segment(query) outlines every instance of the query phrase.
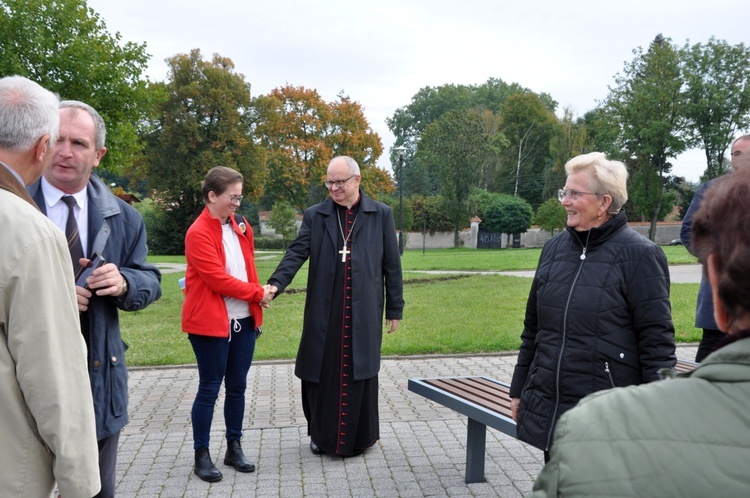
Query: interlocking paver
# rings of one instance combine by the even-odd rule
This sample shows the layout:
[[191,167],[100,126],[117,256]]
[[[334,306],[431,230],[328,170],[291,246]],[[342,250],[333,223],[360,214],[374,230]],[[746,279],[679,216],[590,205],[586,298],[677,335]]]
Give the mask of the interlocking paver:
[[[146,369],[135,368],[130,371],[130,422],[121,435],[118,462],[117,497],[201,497],[405,497],[519,497],[530,491],[543,463],[542,452],[492,429],[487,432],[486,482],[466,485],[463,480],[465,469],[466,417],[407,391],[408,378],[465,375],[488,375],[508,382],[511,378],[517,352],[466,356],[422,356],[384,359],[379,377],[380,393],[381,440],[361,457],[347,459],[313,455],[309,452],[305,420],[301,405],[299,380],[293,376],[294,364],[288,361],[255,362],[249,372],[243,450],[258,466],[255,473],[241,474],[222,464],[225,449],[222,393],[217,404],[211,435],[211,456],[225,477],[222,481],[210,484],[200,481],[192,472],[193,454],[190,412],[198,381],[197,369],[193,366]],[[694,358],[696,346],[681,346],[677,352],[680,358]]]

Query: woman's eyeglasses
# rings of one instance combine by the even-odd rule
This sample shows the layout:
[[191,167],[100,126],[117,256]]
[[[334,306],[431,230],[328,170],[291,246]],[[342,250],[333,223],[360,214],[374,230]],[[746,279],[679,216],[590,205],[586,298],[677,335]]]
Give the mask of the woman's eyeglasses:
[[228,198],[229,198],[231,203],[239,205],[241,202],[243,198],[241,195],[237,195],[219,194]]
[[598,193],[580,191],[572,189],[559,189],[557,193],[558,201],[562,202],[566,197],[572,200],[576,200],[580,198],[580,196],[585,195],[601,195]]

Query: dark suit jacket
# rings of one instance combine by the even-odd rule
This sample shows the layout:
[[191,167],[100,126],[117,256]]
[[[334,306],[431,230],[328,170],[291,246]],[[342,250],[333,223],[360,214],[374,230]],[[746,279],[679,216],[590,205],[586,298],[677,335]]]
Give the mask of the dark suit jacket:
[[[127,346],[121,339],[118,310],[134,311],[143,309],[161,296],[161,274],[156,267],[146,262],[147,250],[145,225],[142,217],[134,208],[112,194],[108,187],[96,176],[92,174],[88,186],[89,256],[94,252],[101,254],[108,262],[115,263],[128,283],[128,292],[122,297],[92,297],[87,312],[81,315],[81,320],[86,321],[90,339],[88,365],[93,397],[97,428],[97,439],[101,440],[119,432],[128,421],[127,405],[128,393],[125,354]],[[28,192],[46,215],[46,207],[40,180],[28,187]]]
[[[386,319],[401,319],[404,305],[401,263],[394,221],[391,208],[368,197],[360,190],[361,199],[358,217],[352,235],[353,320],[354,380],[373,378],[379,371],[382,340],[384,306]],[[309,258],[309,269],[302,335],[296,362],[295,375],[303,380],[318,383],[321,371],[326,332],[328,326],[336,265],[341,263],[337,245],[338,226],[335,203],[330,199],[306,209],[299,233],[268,282],[284,291],[301,267]]]
[[[701,278],[697,299],[695,327],[705,329],[719,330],[715,320],[713,301],[711,287],[707,277],[703,274]],[[698,188],[684,217],[681,228],[680,239],[687,250],[694,255],[691,244],[691,234],[692,218],[699,207],[705,192],[712,182],[710,181],[703,184]]]

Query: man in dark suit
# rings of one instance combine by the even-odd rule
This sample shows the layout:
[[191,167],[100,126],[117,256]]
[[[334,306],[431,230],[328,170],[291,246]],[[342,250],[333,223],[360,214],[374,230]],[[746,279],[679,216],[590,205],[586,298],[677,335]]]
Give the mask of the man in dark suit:
[[329,199],[306,210],[299,233],[268,282],[274,292],[283,292],[305,261],[310,260],[302,335],[294,374],[301,379],[303,408],[308,424],[311,451],[316,454],[324,453],[343,456],[355,456],[376,443],[379,437],[378,392],[377,376],[380,366],[384,308],[387,333],[397,330],[404,306],[400,256],[392,210],[387,206],[366,196],[359,186],[361,178],[359,167],[351,157],[338,156],[328,164],[326,186],[331,194]]
[[102,492],[96,496],[111,497],[115,493],[116,459],[120,431],[127,422],[127,369],[124,356],[127,347],[121,339],[118,310],[134,311],[143,309],[161,296],[160,271],[146,262],[147,251],[145,225],[141,216],[134,208],[112,194],[108,188],[92,171],[106,153],[104,122],[96,110],[84,103],[75,101],[62,101],[60,105],[60,130],[52,162],[40,180],[29,187],[29,192],[41,210],[65,232],[69,210],[73,209],[83,257],[72,263],[75,269],[86,263],[97,253],[107,262],[95,270],[86,282],[79,282],[76,291],[82,331],[88,352],[88,367],[95,411]]
[[[715,322],[711,286],[704,272],[702,276],[697,297],[695,327],[703,329],[703,334],[696,354],[695,361],[700,363],[712,352],[725,335],[718,327]],[[690,253],[695,255],[692,250],[691,237],[692,218],[699,207],[705,192],[713,181],[709,181],[701,185],[697,190],[683,219],[680,236],[682,243]],[[750,135],[742,135],[733,142],[731,148],[731,172],[750,167]]]

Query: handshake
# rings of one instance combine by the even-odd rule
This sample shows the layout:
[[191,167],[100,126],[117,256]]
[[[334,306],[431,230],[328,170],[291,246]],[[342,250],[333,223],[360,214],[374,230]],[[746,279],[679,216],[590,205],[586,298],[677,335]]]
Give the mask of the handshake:
[[268,284],[263,286],[264,291],[264,295],[259,304],[264,308],[270,308],[270,303],[274,298],[278,291],[278,287]]

